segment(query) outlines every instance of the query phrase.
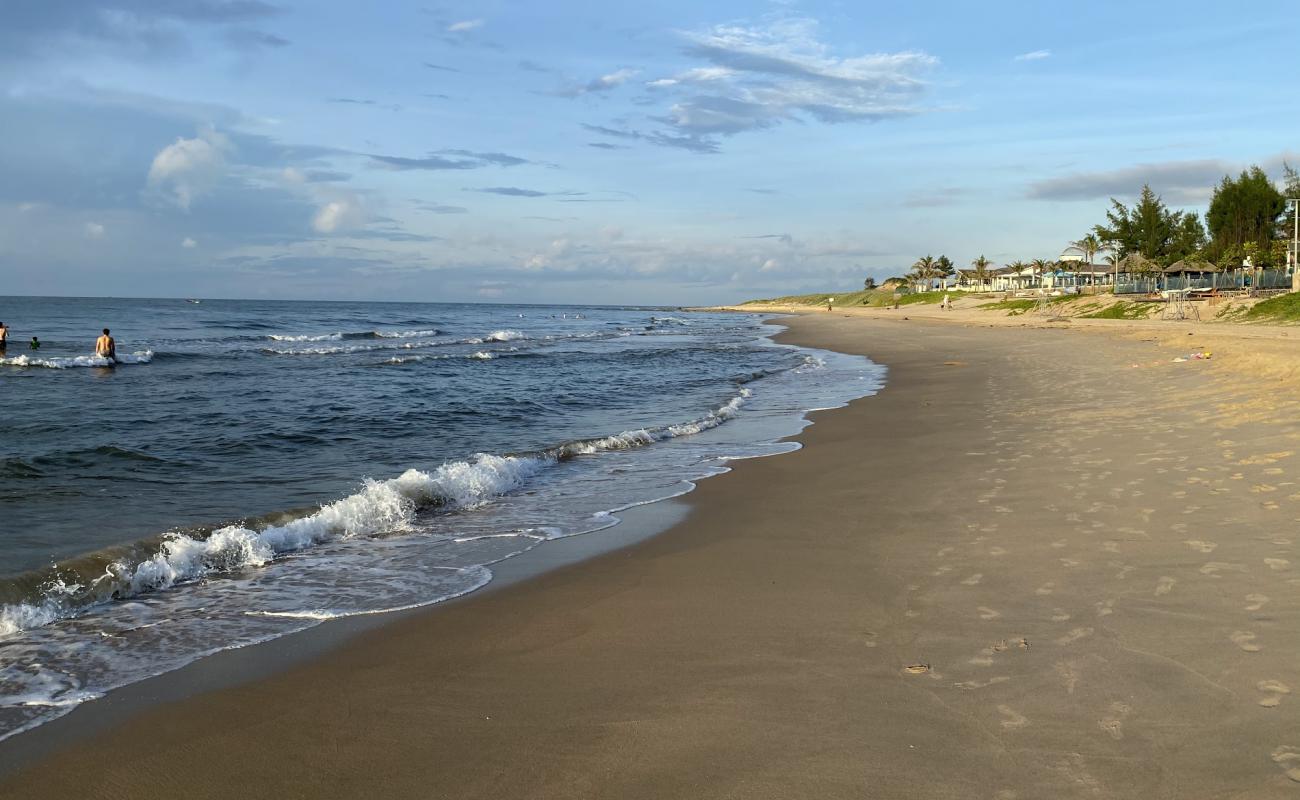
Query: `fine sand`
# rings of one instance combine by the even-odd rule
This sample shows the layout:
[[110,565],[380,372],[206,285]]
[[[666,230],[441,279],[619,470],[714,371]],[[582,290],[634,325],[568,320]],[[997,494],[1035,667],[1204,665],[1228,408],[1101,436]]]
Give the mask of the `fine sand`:
[[[1282,363],[1251,367],[1249,345],[1225,343],[1210,361],[1172,361],[1192,350],[1185,329],[1118,326],[1128,333],[1000,327],[948,318],[947,323],[821,313],[792,320],[789,341],[868,355],[889,367],[887,387],[845,409],[817,414],[797,453],[739,463],[733,472],[700,483],[686,521],[647,541],[483,596],[400,619],[272,676],[144,710],[113,729],[78,741],[0,780],[1,797],[802,798],[1300,798],[1300,485],[1300,398]],[[1282,339],[1269,346],[1296,357],[1300,347]]]

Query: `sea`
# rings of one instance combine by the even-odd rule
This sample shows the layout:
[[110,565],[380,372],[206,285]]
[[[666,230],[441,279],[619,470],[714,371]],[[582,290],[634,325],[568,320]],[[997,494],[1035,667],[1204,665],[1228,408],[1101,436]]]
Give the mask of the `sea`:
[[[864,358],[773,343],[774,326],[758,315],[634,307],[153,299],[0,298],[0,318],[10,329],[8,349],[0,357],[0,740],[29,729],[125,685],[176,669],[212,653],[274,639],[340,617],[415,608],[473,592],[492,581],[494,565],[565,536],[601,536],[627,508],[681,495],[736,460],[787,453],[809,410],[839,407],[883,386],[884,369]],[[93,343],[104,326],[116,337],[119,364],[93,355]]]

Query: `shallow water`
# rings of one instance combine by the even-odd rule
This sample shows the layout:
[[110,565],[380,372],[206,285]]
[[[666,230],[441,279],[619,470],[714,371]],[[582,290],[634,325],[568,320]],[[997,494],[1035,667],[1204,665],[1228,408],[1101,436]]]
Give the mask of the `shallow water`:
[[[597,531],[617,523],[617,510],[689,491],[692,481],[724,470],[728,460],[784,452],[808,409],[841,405],[878,388],[883,371],[864,359],[773,345],[756,316],[625,308],[219,301],[24,299],[0,303],[13,342],[0,365],[0,593],[0,738],[39,723],[113,688],[184,665],[207,653],[273,638],[334,617],[420,606],[472,591],[491,579],[491,565],[554,538]],[[131,362],[107,368],[85,352],[106,324]],[[16,351],[32,334],[46,343],[38,354]]]

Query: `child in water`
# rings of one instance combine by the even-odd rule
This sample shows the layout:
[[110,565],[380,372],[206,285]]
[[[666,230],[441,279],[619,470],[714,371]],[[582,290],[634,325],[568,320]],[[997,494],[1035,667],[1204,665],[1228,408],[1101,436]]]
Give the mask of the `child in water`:
[[30,343],[29,348],[32,350],[40,350],[41,344],[37,336],[33,336]]

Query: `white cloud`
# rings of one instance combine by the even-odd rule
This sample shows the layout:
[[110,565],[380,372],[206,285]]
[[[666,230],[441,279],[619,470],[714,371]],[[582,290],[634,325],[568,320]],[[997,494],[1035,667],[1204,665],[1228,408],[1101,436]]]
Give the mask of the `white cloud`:
[[638,70],[624,68],[596,78],[585,84],[581,84],[558,90],[555,94],[565,97],[578,97],[586,94],[606,92],[616,88],[622,85],[638,74]]
[[[704,60],[708,64],[647,82],[647,86],[676,94],[664,120],[692,142],[712,143],[711,137],[767,128],[789,121],[808,118],[827,123],[876,121],[925,112],[918,99],[929,87],[921,75],[938,64],[938,58],[918,51],[840,56],[819,38],[818,21],[807,18],[786,18],[759,25],[723,25],[687,35],[686,54]],[[660,142],[680,147],[681,141]]]
[[1018,55],[1014,57],[1014,61],[1032,61],[1041,60],[1049,58],[1052,54],[1050,50],[1043,49],[1029,52]]
[[688,70],[672,77],[659,79],[648,82],[648,86],[659,88],[668,87],[686,83],[704,83],[729,78],[735,75],[735,71],[724,67],[702,67]]
[[220,179],[223,173],[227,154],[231,147],[229,140],[223,135],[211,129],[205,129],[192,139],[179,138],[159,151],[154,158],[148,173],[148,184],[150,188],[161,193],[181,208],[188,210],[193,200],[209,191]]
[[312,221],[312,228],[320,233],[335,233],[359,226],[364,222],[365,218],[364,210],[358,200],[353,197],[342,196],[326,202],[319,208]]
[[483,26],[485,21],[480,18],[455,22],[447,26],[446,30],[453,33],[466,32],[477,29]]
[[197,244],[196,240],[190,237],[186,237],[186,238],[182,240],[181,245],[183,248],[190,249],[196,248]]
[[89,238],[102,238],[105,233],[105,226],[102,224],[94,222],[87,222],[84,227],[84,233]]
[[285,167],[281,173],[281,179],[286,183],[297,185],[303,184],[307,181],[307,177],[303,171],[294,167]]

